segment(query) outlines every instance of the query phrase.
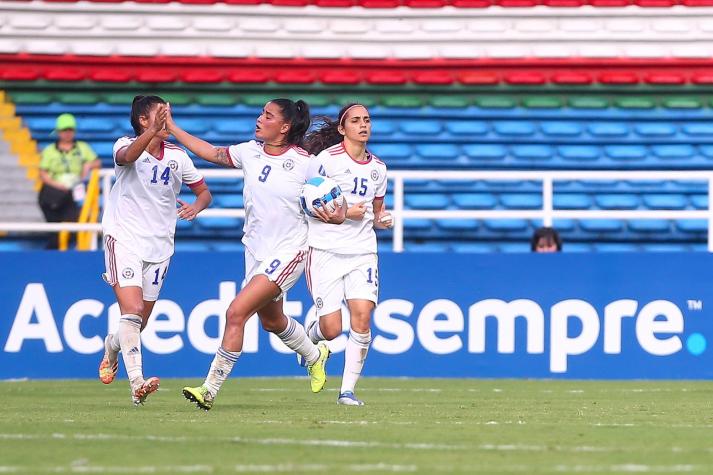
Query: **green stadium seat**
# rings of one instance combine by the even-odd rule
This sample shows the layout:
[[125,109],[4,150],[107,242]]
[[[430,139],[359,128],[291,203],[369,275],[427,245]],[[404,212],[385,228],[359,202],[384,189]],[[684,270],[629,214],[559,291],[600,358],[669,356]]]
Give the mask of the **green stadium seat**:
[[236,105],[239,101],[238,96],[231,94],[195,94],[195,103],[205,106],[223,106],[228,107]]
[[435,108],[464,108],[468,107],[471,103],[471,98],[467,96],[447,95],[437,95],[432,97],[430,101],[430,105]]
[[134,98],[138,94],[130,93],[107,93],[103,95],[103,101],[109,104],[118,105],[131,104]]
[[66,104],[95,104],[101,102],[99,96],[95,94],[83,92],[82,93],[76,92],[60,92],[55,95],[55,99],[59,102]]
[[667,98],[662,101],[663,107],[670,109],[699,109],[703,107],[702,102],[696,98],[690,97],[675,97],[671,98]]
[[568,102],[570,107],[576,109],[605,109],[609,107],[609,102],[607,99],[598,97],[574,97],[570,98]]
[[25,104],[29,105],[34,104],[48,104],[52,101],[52,97],[50,94],[42,92],[10,92],[10,96],[12,100],[15,104]]
[[475,99],[475,105],[480,108],[487,109],[511,109],[516,107],[516,104],[514,100],[508,97],[490,96],[480,96]]
[[615,107],[623,109],[652,109],[656,107],[656,103],[655,99],[651,98],[643,97],[625,97],[623,98],[619,98],[614,100]]
[[530,97],[522,99],[522,106],[529,109],[558,109],[563,107],[563,100],[557,97],[547,96],[538,96],[536,97]]
[[383,98],[381,102],[383,106],[387,107],[400,108],[419,108],[423,106],[424,102],[422,98],[417,96],[393,95],[388,95]]

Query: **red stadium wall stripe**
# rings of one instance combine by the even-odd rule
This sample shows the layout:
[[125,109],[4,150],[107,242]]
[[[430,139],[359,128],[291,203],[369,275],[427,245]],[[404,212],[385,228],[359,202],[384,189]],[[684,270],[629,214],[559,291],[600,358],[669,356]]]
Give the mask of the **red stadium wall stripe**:
[[33,81],[40,80],[75,82],[85,80],[114,83],[133,81],[148,83],[169,83],[178,81],[188,83],[240,83],[321,84],[422,85],[447,85],[456,84],[479,86],[501,84],[535,86],[547,84],[584,85],[595,83],[614,85],[652,84],[656,85],[713,84],[713,59],[586,59],[580,58],[547,60],[527,58],[520,59],[420,60],[361,60],[347,59],[325,60],[285,59],[232,59],[201,57],[97,57],[66,55],[53,56],[49,55],[5,54],[0,56],[0,81]]

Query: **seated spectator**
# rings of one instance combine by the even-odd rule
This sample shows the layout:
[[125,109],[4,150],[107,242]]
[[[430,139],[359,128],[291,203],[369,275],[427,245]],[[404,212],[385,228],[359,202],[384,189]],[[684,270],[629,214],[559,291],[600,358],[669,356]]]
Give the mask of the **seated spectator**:
[[562,248],[562,241],[558,232],[553,227],[541,227],[536,229],[531,239],[531,251],[541,253],[561,252]]
[[[47,222],[76,222],[79,216],[79,209],[74,199],[73,190],[78,187],[77,191],[81,193],[84,189],[82,183],[92,169],[100,167],[100,162],[97,158],[96,154],[86,142],[75,140],[76,121],[74,116],[70,114],[63,114],[57,117],[55,131],[58,140],[44,148],[41,154],[39,175],[43,185],[39,195],[39,204]],[[46,248],[51,249],[58,249],[58,233],[52,233]]]

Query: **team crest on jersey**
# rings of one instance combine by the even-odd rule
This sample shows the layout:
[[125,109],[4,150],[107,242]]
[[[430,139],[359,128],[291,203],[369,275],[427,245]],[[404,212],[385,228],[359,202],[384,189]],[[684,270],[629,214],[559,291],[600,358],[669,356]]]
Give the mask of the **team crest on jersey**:
[[319,296],[315,301],[316,306],[319,310],[320,309],[323,307],[323,301]]
[[288,171],[292,170],[294,167],[294,161],[291,159],[286,159],[283,163],[283,168]]
[[376,170],[372,170],[371,174],[371,178],[373,181],[377,181],[379,179],[380,175],[378,171]]
[[169,168],[173,171],[175,171],[178,169],[178,165],[177,161],[173,160],[170,160],[168,163]]
[[134,270],[128,267],[126,268],[124,268],[122,272],[122,276],[126,279],[130,279],[134,277]]

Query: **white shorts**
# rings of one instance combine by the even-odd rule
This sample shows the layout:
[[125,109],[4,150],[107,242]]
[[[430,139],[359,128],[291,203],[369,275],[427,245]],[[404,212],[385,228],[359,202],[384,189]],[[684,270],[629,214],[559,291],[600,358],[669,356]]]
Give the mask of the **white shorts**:
[[340,310],[342,301],[356,299],[370,300],[376,304],[378,300],[378,258],[376,253],[364,254],[338,254],[320,249],[310,248],[307,260],[307,283],[315,304],[317,317]]
[[279,251],[271,255],[262,261],[258,261],[247,247],[245,250],[245,279],[243,283],[243,288],[255,275],[263,275],[267,276],[269,280],[276,283],[280,288],[282,292],[274,301],[280,300],[285,294],[297,281],[304,271],[307,252],[306,250],[293,250],[281,252]]
[[123,288],[133,286],[140,287],[143,292],[143,301],[153,301],[157,300],[169,267],[170,258],[158,263],[151,263],[144,261],[134,252],[111,236],[106,234],[104,238],[105,250],[105,260],[106,272],[101,276],[111,286],[118,285]]

